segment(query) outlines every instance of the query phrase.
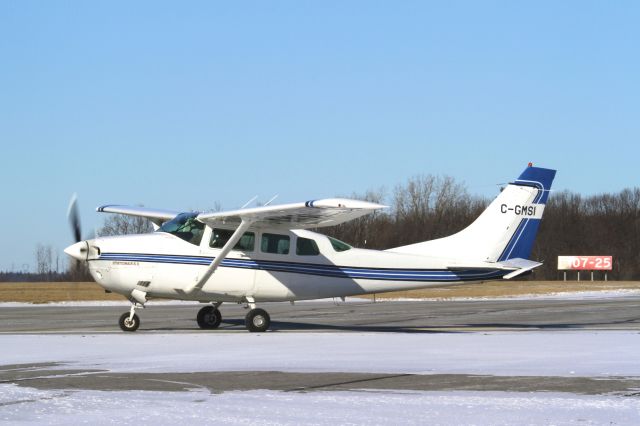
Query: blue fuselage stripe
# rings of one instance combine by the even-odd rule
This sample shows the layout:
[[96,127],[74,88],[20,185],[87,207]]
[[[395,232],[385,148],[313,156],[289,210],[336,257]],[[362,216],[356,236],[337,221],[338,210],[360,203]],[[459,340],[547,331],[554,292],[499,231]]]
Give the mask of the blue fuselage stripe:
[[[279,272],[283,272],[332,277],[354,279],[388,280],[403,281],[463,281],[482,280],[500,278],[509,271],[476,269],[455,271],[449,270],[423,269],[369,268],[289,262],[282,262],[259,260],[226,259],[221,262],[221,267],[249,269]],[[151,254],[121,253],[102,253],[97,260],[128,262],[145,262],[208,266],[213,261],[213,257]]]

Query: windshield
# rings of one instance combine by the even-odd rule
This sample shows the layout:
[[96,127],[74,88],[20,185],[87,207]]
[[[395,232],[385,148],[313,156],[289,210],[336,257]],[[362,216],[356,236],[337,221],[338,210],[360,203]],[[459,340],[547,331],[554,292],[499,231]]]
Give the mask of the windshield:
[[171,220],[163,224],[156,232],[165,232],[176,236],[192,244],[200,245],[204,230],[205,225],[196,219],[198,213],[181,213]]

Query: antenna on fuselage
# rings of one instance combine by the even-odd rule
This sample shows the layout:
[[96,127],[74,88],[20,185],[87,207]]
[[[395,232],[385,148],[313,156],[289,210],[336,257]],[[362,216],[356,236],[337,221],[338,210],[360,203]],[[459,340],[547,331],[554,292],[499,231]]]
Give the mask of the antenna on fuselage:
[[258,195],[255,196],[248,201],[241,207],[239,208],[242,209],[243,209],[258,198]]
[[277,194],[275,195],[268,201],[263,205],[264,206],[262,207],[267,206],[276,199],[279,195],[280,194]]

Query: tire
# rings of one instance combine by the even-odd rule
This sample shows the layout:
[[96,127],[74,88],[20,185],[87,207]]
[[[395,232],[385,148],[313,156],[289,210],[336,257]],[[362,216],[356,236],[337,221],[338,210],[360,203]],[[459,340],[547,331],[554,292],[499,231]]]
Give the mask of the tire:
[[119,325],[122,330],[128,332],[133,332],[137,330],[140,325],[140,320],[137,314],[134,314],[130,322],[129,318],[131,313],[125,313],[121,315],[119,321]]
[[197,322],[200,328],[205,329],[213,329],[218,328],[220,324],[222,319],[221,314],[219,310],[213,306],[208,305],[200,309],[197,315]]
[[265,310],[257,308],[249,311],[245,318],[245,325],[248,331],[253,332],[264,332],[269,328],[270,324],[270,316]]

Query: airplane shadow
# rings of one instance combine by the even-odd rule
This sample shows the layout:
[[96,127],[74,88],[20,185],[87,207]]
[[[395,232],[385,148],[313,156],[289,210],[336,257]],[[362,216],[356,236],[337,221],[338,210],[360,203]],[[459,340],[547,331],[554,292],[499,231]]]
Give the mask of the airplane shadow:
[[[597,327],[618,326],[638,323],[640,319],[635,318],[616,321],[569,323],[556,323],[552,324],[536,323],[469,323],[450,325],[434,325],[406,326],[384,325],[346,325],[296,322],[288,321],[272,321],[270,331],[274,332],[281,331],[327,331],[374,332],[397,333],[438,334],[447,333],[451,334],[468,333],[482,331],[499,331],[519,329],[524,330],[560,330],[583,329],[596,329]],[[227,319],[222,322],[222,327],[228,326],[244,328],[244,321],[240,319]]]
[[[595,330],[640,323],[640,318],[631,318],[626,320],[599,322],[567,323],[546,324],[540,323],[533,324],[519,323],[470,323],[450,325],[433,325],[407,326],[385,325],[347,325],[285,321],[272,321],[269,332],[286,332],[290,331],[313,332],[331,331],[346,332],[406,333],[419,334],[461,334],[483,332],[514,330],[571,330],[588,329]],[[219,329],[215,330],[200,330],[206,332],[245,330],[244,319],[224,319]],[[153,327],[150,331],[200,331],[195,324],[194,327]]]
[[[308,332],[337,331],[342,332],[406,333],[421,334],[459,334],[496,331],[531,330],[574,330],[585,329],[592,330],[618,328],[637,329],[640,325],[640,318],[627,318],[618,320],[553,323],[495,322],[479,322],[441,325],[424,323],[419,325],[367,324],[334,324],[287,321],[272,321],[268,332],[287,332],[291,331]],[[229,331],[245,331],[244,319],[226,318],[222,322],[218,330],[200,330],[204,332]],[[154,327],[147,330],[160,331],[200,331],[196,324],[192,327],[175,327],[170,326]]]
[[[270,332],[287,331],[328,331],[373,332],[398,333],[419,333],[426,334],[449,333],[460,333],[465,332],[460,330],[442,330],[441,327],[433,327],[433,329],[426,327],[395,326],[391,325],[344,325],[313,323],[308,323],[285,321],[271,321]],[[236,326],[244,328],[244,320],[227,319],[222,322],[222,328],[226,325]]]
[[511,329],[515,328],[526,329],[539,329],[543,330],[564,329],[594,329],[597,327],[616,326],[632,324],[640,324],[640,318],[629,318],[629,319],[610,321],[584,322],[574,323],[561,323],[547,324],[543,323],[535,324],[511,323],[473,323],[462,325],[460,327],[500,329]]

